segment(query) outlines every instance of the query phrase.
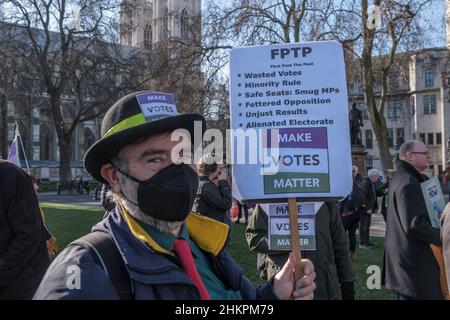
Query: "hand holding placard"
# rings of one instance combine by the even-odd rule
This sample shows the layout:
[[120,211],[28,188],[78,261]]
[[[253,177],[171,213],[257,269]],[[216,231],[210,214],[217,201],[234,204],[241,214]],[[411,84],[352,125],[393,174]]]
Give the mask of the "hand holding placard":
[[273,282],[273,291],[277,298],[281,300],[293,299],[298,300],[309,300],[313,299],[316,286],[314,282],[316,275],[314,270],[314,266],[310,260],[305,259],[299,262],[303,265],[305,273],[301,279],[296,280],[292,271],[293,268],[297,261],[292,252],[291,252],[288,260],[280,271],[275,276]]

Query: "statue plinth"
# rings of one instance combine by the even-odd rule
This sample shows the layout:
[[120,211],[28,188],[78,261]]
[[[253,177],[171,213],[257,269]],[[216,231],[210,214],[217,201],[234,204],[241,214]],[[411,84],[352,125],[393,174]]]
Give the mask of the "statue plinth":
[[351,146],[352,160],[352,165],[356,165],[358,167],[359,171],[360,174],[364,175],[366,171],[366,167],[367,151],[366,151],[364,146],[360,144],[354,144]]

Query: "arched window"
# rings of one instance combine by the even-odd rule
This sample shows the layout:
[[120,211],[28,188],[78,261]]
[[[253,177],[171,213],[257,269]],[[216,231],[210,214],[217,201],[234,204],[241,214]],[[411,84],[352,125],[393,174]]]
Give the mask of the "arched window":
[[388,105],[388,118],[391,119],[395,120],[401,117],[401,105],[400,101],[396,100],[397,101],[391,101]]
[[95,141],[95,136],[90,128],[84,128],[83,132],[84,136],[84,143],[81,147],[82,150],[81,151],[80,158],[84,157],[84,155],[89,148]]
[[372,149],[373,147],[373,140],[372,131],[370,130],[366,130],[365,134],[366,140],[366,141],[365,145],[366,149]]
[[163,40],[168,39],[169,35],[169,12],[167,6],[164,10],[163,16],[162,31],[162,38]]
[[40,116],[40,110],[38,106],[34,106],[36,107],[33,107],[32,111],[33,119],[35,119],[39,120]]
[[389,148],[394,148],[394,141],[393,132],[393,128],[388,128],[387,137]]
[[53,136],[51,131],[48,125],[46,124],[41,124],[40,127],[40,133],[39,131],[40,139],[40,160],[52,160],[52,148]]
[[40,160],[40,111],[38,106],[34,106],[32,110],[33,121],[32,124],[32,159],[35,160]]
[[189,39],[189,20],[188,13],[187,9],[183,9],[181,14],[180,21],[181,34],[180,34],[182,39]]
[[405,136],[404,129],[402,128],[397,128],[396,131],[396,136],[397,134],[396,141],[396,146],[395,144],[396,150],[399,150],[400,146],[405,142]]
[[128,46],[131,47],[132,47],[132,34],[130,31],[127,36]]
[[152,27],[151,23],[150,23],[146,25],[144,32],[144,44],[145,48],[151,48],[153,34],[152,33]]

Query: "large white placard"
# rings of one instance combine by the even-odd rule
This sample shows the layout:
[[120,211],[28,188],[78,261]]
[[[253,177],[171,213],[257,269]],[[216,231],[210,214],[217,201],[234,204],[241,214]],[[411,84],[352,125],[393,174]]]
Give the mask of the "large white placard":
[[235,48],[230,53],[230,68],[231,90],[230,94],[231,112],[233,179],[233,196],[238,199],[251,202],[292,197],[318,199],[342,197],[349,193],[352,185],[351,170],[351,159],[347,91],[343,50],[341,44],[335,41],[317,42]]

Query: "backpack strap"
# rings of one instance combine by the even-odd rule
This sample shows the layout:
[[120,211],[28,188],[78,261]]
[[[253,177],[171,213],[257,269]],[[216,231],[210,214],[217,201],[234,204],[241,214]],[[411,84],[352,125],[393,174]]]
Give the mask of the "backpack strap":
[[122,300],[129,300],[133,299],[134,293],[133,283],[129,275],[123,260],[110,234],[109,233],[97,231],[88,234],[72,242],[71,245],[79,245],[86,249],[90,253],[94,260],[105,272],[110,279],[121,301]]

